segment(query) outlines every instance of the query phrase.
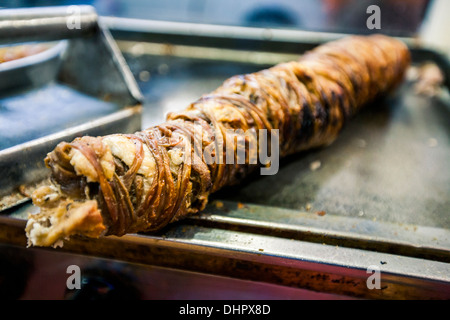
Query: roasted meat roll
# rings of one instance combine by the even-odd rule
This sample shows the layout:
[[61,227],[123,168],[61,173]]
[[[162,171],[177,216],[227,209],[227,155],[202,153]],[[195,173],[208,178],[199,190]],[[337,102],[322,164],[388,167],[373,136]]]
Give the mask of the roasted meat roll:
[[403,43],[385,35],[364,36],[351,36],[319,46],[300,57],[298,61],[286,62],[256,73],[233,76],[214,91],[202,97],[181,112],[169,114],[165,123],[131,134],[117,134],[101,137],[80,137],[71,142],[61,142],[44,160],[50,170],[52,183],[36,190],[32,197],[33,203],[40,208],[40,213],[30,215],[26,227],[29,246],[58,246],[74,235],[93,237],[160,230],[168,224],[205,209],[210,194],[228,185],[236,184],[257,168],[267,168],[273,161],[257,159],[259,154],[281,157],[304,150],[328,145],[334,141],[345,124],[364,106],[388,94],[401,83],[410,61],[409,51]]

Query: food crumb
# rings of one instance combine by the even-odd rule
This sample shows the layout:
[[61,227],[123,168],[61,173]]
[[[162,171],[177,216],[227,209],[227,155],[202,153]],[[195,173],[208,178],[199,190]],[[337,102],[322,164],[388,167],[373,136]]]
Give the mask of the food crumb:
[[258,249],[258,251],[263,252],[265,250],[263,249]]
[[318,211],[317,210],[316,215],[321,216],[323,216],[327,213],[324,211]]
[[445,80],[445,76],[441,70],[435,63],[427,62],[421,66],[413,72],[414,86],[414,90],[417,94],[426,96],[431,97],[438,95]]
[[215,201],[215,203],[214,203],[216,208],[218,209],[222,209],[224,207],[224,203],[221,201]]
[[237,207],[239,209],[243,209],[248,207],[248,206],[240,202],[238,202]]
[[309,203],[307,203],[305,207],[306,211],[310,211],[312,207],[313,206]]
[[319,169],[321,166],[321,162],[317,160],[318,161],[314,161],[310,163],[310,169],[311,171],[315,171]]

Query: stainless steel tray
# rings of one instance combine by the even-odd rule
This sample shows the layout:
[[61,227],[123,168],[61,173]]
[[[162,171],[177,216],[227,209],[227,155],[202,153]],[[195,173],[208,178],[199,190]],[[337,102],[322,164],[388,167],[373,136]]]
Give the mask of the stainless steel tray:
[[0,65],[0,186],[0,211],[27,200],[28,190],[48,176],[48,172],[42,163],[45,156],[60,141],[71,140],[80,135],[102,135],[115,132],[133,132],[141,128],[141,109],[142,97],[140,91],[121,54],[107,30],[100,28],[95,11],[90,7],[81,6],[77,14],[80,24],[80,29],[70,29],[67,23],[70,11],[65,7],[34,9],[1,10],[0,15],[0,44],[9,45],[52,41],[56,42],[51,48],[39,54]]
[[[75,239],[64,246],[63,251],[218,275],[356,297],[389,299],[393,298],[450,299],[450,223],[448,213],[450,206],[450,174],[447,163],[450,156],[449,139],[449,98],[445,95],[428,98],[415,94],[412,83],[407,82],[397,93],[382,104],[370,107],[355,118],[331,147],[306,152],[283,160],[277,175],[266,177],[252,176],[239,186],[224,190],[212,196],[210,205],[200,214],[171,225],[155,234],[131,234],[120,238],[110,237],[97,240]],[[290,33],[290,38],[277,37],[278,31],[274,31],[270,41],[262,30],[234,28],[232,33],[223,32],[226,28],[210,27],[205,35],[190,25],[167,24],[111,19],[102,19],[116,39],[145,97],[142,116],[144,127],[163,122],[166,112],[184,109],[189,103],[220,85],[226,78],[235,74],[256,71],[275,63],[292,59],[323,41],[332,40],[335,35]],[[25,246],[24,224],[27,214],[37,210],[29,202],[19,207],[7,210],[0,217],[0,241]],[[448,75],[448,60],[437,53],[412,46],[414,64],[433,61]],[[370,266],[381,270],[381,288],[373,291],[367,287]],[[320,169],[311,170],[310,163],[320,161]]]

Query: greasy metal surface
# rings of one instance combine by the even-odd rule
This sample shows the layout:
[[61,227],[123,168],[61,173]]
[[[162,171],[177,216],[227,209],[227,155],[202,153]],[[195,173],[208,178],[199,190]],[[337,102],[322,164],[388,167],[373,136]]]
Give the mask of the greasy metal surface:
[[[141,235],[131,234],[120,237],[108,237],[95,240],[91,239],[75,238],[55,251],[68,252],[141,264],[159,266],[267,283],[355,297],[381,299],[450,299],[450,265],[447,263],[363,250],[263,235],[181,224],[173,224],[160,235],[153,234]],[[0,216],[0,242],[25,247],[26,240],[23,230],[26,221],[19,217],[34,209],[27,205],[14,212],[20,216]],[[381,275],[380,290],[370,290],[367,286],[367,280],[370,275],[369,268],[379,269]],[[56,250],[35,248],[35,250]]]
[[66,285],[67,277],[67,266],[76,265],[82,270],[82,279],[87,281],[93,277],[101,277],[107,281],[111,281],[128,290],[119,293],[120,297],[128,299],[135,298],[146,300],[160,300],[173,299],[177,300],[218,299],[240,300],[249,299],[271,300],[284,299],[318,299],[322,300],[333,299],[351,299],[351,297],[282,286],[266,283],[170,268],[144,265],[67,253],[0,244],[0,261],[3,272],[8,274],[8,278],[2,285],[3,293],[8,295],[8,299],[35,300],[44,300],[77,299],[85,291],[68,290]]
[[[1,92],[0,105],[0,198],[0,211],[24,200],[21,190],[47,177],[49,173],[42,162],[46,155],[58,143],[65,140],[71,140],[80,135],[101,135],[120,132],[133,132],[141,128],[141,107],[142,97],[138,87],[120,52],[108,32],[98,26],[95,13],[91,7],[81,7],[79,14],[84,30],[80,33],[75,27],[73,33],[67,28],[68,11],[65,7],[30,10],[24,9],[12,10],[0,15],[0,43],[9,41],[64,40],[56,47],[60,50],[41,58],[22,59],[15,61],[15,68],[2,70],[19,76],[10,78],[10,86]],[[35,27],[41,33],[31,30],[29,21],[35,21]]]
[[[354,218],[328,214],[322,216],[311,212],[264,206],[230,201],[216,200],[200,214],[191,217],[188,221],[193,224],[205,227],[212,227],[256,234],[268,235],[317,243],[354,248],[446,262],[450,262],[450,231],[446,229],[370,220],[358,217]],[[219,203],[222,205],[220,209],[215,206]]]

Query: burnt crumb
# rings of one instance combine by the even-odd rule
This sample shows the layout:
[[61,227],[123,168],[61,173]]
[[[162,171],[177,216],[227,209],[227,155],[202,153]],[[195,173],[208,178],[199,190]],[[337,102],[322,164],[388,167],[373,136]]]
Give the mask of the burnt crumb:
[[380,264],[383,265],[387,264],[388,263],[384,261],[380,261]]
[[240,202],[238,202],[237,207],[239,209],[249,208],[248,207],[247,205]]
[[331,282],[334,283],[341,283],[341,280],[339,279],[332,279]]

